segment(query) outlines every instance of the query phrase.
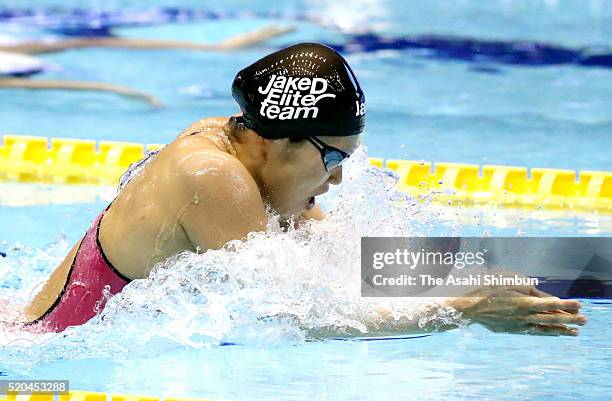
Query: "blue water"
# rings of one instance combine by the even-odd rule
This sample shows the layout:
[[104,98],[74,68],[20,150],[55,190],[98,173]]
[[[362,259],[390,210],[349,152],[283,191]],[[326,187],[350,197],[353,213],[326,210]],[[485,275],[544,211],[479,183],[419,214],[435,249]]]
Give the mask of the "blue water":
[[[593,323],[580,338],[555,338],[492,334],[476,327],[409,340],[358,342],[327,341],[296,345],[280,344],[273,346],[229,346],[198,350],[182,347],[151,350],[149,355],[116,360],[62,360],[35,368],[26,376],[69,379],[72,387],[108,391],[118,391],[163,395],[180,395],[232,400],[409,400],[472,400],[489,399],[522,400],[580,399],[607,400],[610,393],[609,371],[611,354],[608,331],[612,303],[585,301],[587,314]],[[18,376],[8,371],[9,378]]]
[[[573,49],[592,48],[602,51],[610,47],[611,10],[602,3],[575,1],[551,2],[534,0],[518,6],[502,0],[485,5],[465,1],[462,6],[424,5],[418,2],[367,3],[367,11],[345,10],[339,5],[321,6],[322,2],[290,3],[272,8],[295,17],[290,18],[266,18],[265,3],[251,5],[248,9],[227,5],[225,10],[241,13],[238,17],[115,29],[114,33],[128,37],[159,38],[214,42],[270,24],[295,25],[295,32],[250,49],[228,55],[174,51],[131,51],[108,49],[88,49],[41,56],[53,69],[32,79],[76,79],[109,82],[131,86],[158,96],[166,107],[158,110],[108,94],[74,93],[57,92],[50,95],[20,90],[3,90],[0,117],[3,121],[0,132],[40,135],[166,143],[192,121],[210,115],[228,115],[238,110],[230,95],[231,80],[237,70],[279,46],[300,41],[319,41],[331,44],[341,44],[350,39],[350,33],[368,28],[380,35],[448,35],[481,40],[512,40],[539,41]],[[368,111],[365,141],[372,156],[484,164],[503,164],[576,169],[612,170],[609,150],[612,144],[609,104],[612,97],[612,69],[571,65],[532,67],[491,62],[473,63],[455,59],[428,57],[411,50],[387,50],[378,52],[352,52],[346,56],[362,82],[366,94]],[[26,37],[41,33],[41,28],[18,29],[11,23],[8,35]],[[362,21],[358,27],[345,25],[352,18]],[[28,8],[27,3],[9,4],[7,8]],[[248,18],[248,10],[260,12]],[[36,3],[40,8],[54,3]],[[190,3],[181,3],[181,7],[189,9]],[[202,9],[192,3],[191,9]]]
[[[610,393],[612,303],[606,301],[582,300],[589,323],[578,338],[532,337],[491,333],[477,326],[416,339],[387,341],[306,341],[297,327],[282,320],[260,324],[261,313],[293,307],[314,327],[335,308],[357,308],[358,299],[344,293],[335,299],[324,298],[328,287],[304,288],[281,282],[272,291],[260,277],[249,294],[231,299],[220,287],[215,303],[191,299],[187,290],[174,290],[160,280],[136,284],[153,286],[161,292],[132,291],[110,315],[116,318],[110,327],[97,323],[55,338],[21,340],[0,330],[0,372],[10,378],[68,378],[73,389],[234,400],[377,400],[414,399],[607,400]],[[195,119],[238,112],[229,90],[235,71],[282,45],[304,40],[346,45],[366,29],[380,36],[435,35],[476,39],[484,43],[498,40],[542,42],[566,49],[601,49],[612,52],[612,5],[604,1],[559,0],[430,2],[402,1],[325,2],[321,1],[247,2],[235,0],[215,7],[215,12],[236,12],[235,16],[118,27],[112,31],[126,37],[162,38],[213,42],[269,24],[295,25],[295,33],[231,54],[89,49],[40,56],[52,68],[30,79],[69,79],[103,81],[131,86],[159,97],[165,106],[159,110],[108,94],[0,90],[0,132],[166,144]],[[612,167],[612,69],[571,64],[535,66],[509,64],[493,59],[473,62],[429,52],[407,49],[345,53],[366,92],[367,126],[364,141],[369,156],[483,164],[502,164],[611,171]],[[352,267],[333,242],[351,248],[360,235],[391,233],[430,235],[535,235],[612,235],[612,218],[594,214],[461,210],[426,207],[397,212],[386,196],[365,201],[359,195],[367,183],[356,181],[322,199],[324,206],[334,209],[336,193],[349,199],[348,212],[354,226],[336,226],[327,237],[305,244],[307,264],[283,262],[283,249],[297,244],[274,235],[275,250],[258,243],[238,254],[242,257],[263,253],[271,258],[263,267],[279,280],[289,268],[315,271],[304,282],[328,274],[336,267],[347,281]],[[0,253],[0,297],[23,303],[39,281],[44,280],[113,194],[103,197],[60,205],[0,206]],[[53,17],[52,7],[129,12],[171,6],[200,11],[206,6],[196,1],[107,2],[7,0],[0,9],[42,9]],[[57,36],[40,24],[0,24],[0,39]],[[62,192],[62,188],[0,186],[0,198],[23,195],[27,203],[43,199],[32,190]],[[165,312],[163,318],[148,317],[146,304],[156,305]],[[208,270],[213,263],[204,256],[200,263]],[[220,341],[237,342],[238,346],[218,346]],[[316,299],[327,299],[328,305],[317,305]]]

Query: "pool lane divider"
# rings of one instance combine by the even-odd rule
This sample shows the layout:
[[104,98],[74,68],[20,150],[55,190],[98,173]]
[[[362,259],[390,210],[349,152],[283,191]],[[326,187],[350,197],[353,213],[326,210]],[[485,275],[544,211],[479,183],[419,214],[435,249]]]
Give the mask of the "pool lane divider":
[[[532,209],[561,210],[612,213],[612,172],[598,171],[579,171],[558,169],[505,166],[450,163],[370,158],[373,165],[393,171],[399,178],[397,185],[398,190],[410,194],[419,202],[430,202],[453,206],[485,205]],[[145,145],[138,143],[104,141],[13,135],[4,135],[0,150],[0,182],[7,181],[31,183],[108,185],[116,185],[120,177],[131,164],[141,159],[147,151],[157,150],[165,146],[159,144]]]
[[474,205],[484,205],[531,209],[562,210],[571,210],[589,212],[612,213],[612,172],[598,171],[579,171],[558,169],[489,165],[480,166],[469,164],[399,160],[386,160],[370,158],[370,162],[379,167],[394,171],[399,177],[397,189],[413,196],[419,201],[430,201],[451,206]]
[[[0,399],[4,401],[161,401],[163,398],[150,396],[136,395],[114,394],[109,394],[102,392],[97,392],[72,390],[65,394],[56,395],[52,394],[42,394],[38,393],[32,394],[8,392],[6,395],[0,395]],[[176,397],[164,397],[163,401],[211,401],[207,399],[184,398]]]
[[77,184],[116,185],[119,178],[131,164],[141,159],[144,155],[144,151],[160,149],[164,145],[149,145],[145,148],[144,144],[121,142],[84,140],[80,139],[54,138],[14,135],[4,135],[3,141],[0,147],[0,181],[11,181],[31,183]]

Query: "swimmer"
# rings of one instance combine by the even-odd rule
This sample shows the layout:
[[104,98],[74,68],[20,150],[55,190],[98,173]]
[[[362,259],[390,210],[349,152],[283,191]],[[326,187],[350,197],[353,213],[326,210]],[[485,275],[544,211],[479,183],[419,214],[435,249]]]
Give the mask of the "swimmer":
[[0,45],[0,51],[4,51],[31,54],[51,53],[74,49],[98,47],[136,49],[170,49],[200,51],[230,51],[255,45],[262,42],[294,31],[295,27],[278,27],[271,25],[256,30],[252,32],[238,35],[217,43],[200,43],[187,41],[146,39],[138,39],[115,37],[86,37],[51,41],[47,42],[41,41],[22,42],[8,45]]
[[293,27],[280,28],[273,26],[268,26],[252,32],[235,36],[216,44],[208,44],[180,41],[171,41],[147,39],[132,39],[115,37],[105,38],[80,38],[49,42],[24,42],[11,45],[0,46],[0,88],[9,88],[49,90],[96,91],[114,93],[121,96],[143,101],[153,107],[161,107],[161,102],[157,98],[151,95],[126,86],[100,82],[57,80],[31,80],[19,77],[12,77],[13,75],[24,76],[23,67],[11,73],[10,65],[33,66],[37,68],[26,69],[28,75],[42,71],[42,61],[27,54],[33,54],[57,52],[65,50],[92,47],[131,48],[129,49],[177,49],[199,51],[230,51],[250,46],[293,31]]
[[[132,280],[147,278],[155,264],[184,251],[201,252],[221,248],[227,241],[244,239],[250,232],[265,231],[267,220],[265,205],[270,205],[287,223],[293,216],[299,224],[308,219],[323,219],[325,215],[315,199],[342,181],[343,164],[358,147],[365,122],[364,94],[352,70],[340,54],[325,46],[314,43],[300,43],[270,54],[238,72],[233,82],[232,93],[241,110],[240,115],[203,119],[189,126],[173,142],[138,164],[139,172],[122,182],[120,193],[98,216],[23,312],[26,327],[59,332],[69,327],[85,323],[104,307],[106,300],[101,294],[105,285],[113,295],[119,292]],[[446,303],[472,322],[481,324],[493,331],[553,335],[578,335],[578,330],[567,325],[586,324],[586,319],[580,312],[580,303],[573,300],[561,300],[528,286],[478,290],[466,297],[447,299]],[[455,324],[419,327],[416,321],[394,317],[392,312],[381,307],[362,319],[371,334],[405,334],[454,328]]]
[[100,82],[82,81],[52,80],[31,80],[23,77],[35,74],[44,70],[44,62],[38,58],[23,54],[6,52],[0,51],[0,88],[13,89],[48,90],[96,91],[97,92],[108,92],[132,99],[145,102],[153,107],[160,107],[161,103],[157,98],[151,95],[126,86]]

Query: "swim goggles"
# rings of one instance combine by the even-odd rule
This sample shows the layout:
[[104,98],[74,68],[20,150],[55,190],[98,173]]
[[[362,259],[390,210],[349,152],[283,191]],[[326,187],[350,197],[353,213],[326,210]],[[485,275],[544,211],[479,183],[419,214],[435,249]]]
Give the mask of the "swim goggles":
[[326,144],[317,138],[315,137],[307,137],[306,139],[312,143],[320,152],[326,171],[330,172],[329,171],[340,165],[347,159],[351,156],[347,153],[339,149]]

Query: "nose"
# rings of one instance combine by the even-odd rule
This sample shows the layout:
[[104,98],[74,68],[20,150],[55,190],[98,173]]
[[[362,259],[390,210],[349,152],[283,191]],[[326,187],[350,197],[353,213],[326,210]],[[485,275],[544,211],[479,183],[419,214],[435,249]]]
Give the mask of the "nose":
[[339,185],[342,181],[342,165],[340,165],[333,169],[330,176],[329,180],[330,184],[337,185]]

